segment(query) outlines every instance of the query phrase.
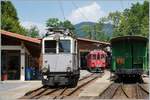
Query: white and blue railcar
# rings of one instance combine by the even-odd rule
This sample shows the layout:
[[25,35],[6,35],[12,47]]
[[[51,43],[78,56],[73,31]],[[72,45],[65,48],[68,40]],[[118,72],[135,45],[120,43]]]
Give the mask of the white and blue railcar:
[[74,87],[76,86],[80,75],[79,65],[78,62],[78,56],[77,41],[71,34],[71,32],[64,30],[60,30],[54,31],[54,30],[48,33],[50,34],[48,35],[42,39],[42,49],[43,59],[42,76],[42,83],[43,85],[52,86],[61,85],[65,85],[69,86]]

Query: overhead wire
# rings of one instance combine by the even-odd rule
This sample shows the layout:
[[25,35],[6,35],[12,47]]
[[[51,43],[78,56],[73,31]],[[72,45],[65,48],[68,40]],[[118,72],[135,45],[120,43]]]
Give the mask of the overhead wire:
[[66,20],[64,11],[62,1],[60,0],[58,0],[59,6],[63,16],[63,19]]
[[[62,2],[60,1],[62,0],[58,0],[60,10],[62,13],[64,21],[66,20],[64,11]],[[57,55],[57,59],[55,63],[56,63],[55,70],[58,68],[58,62],[60,57],[58,56]],[[57,49],[59,49],[58,47]]]
[[86,19],[87,20],[89,19],[83,14],[81,10],[78,6],[79,5],[77,5],[72,1],[73,6],[77,9],[79,10],[80,15]]

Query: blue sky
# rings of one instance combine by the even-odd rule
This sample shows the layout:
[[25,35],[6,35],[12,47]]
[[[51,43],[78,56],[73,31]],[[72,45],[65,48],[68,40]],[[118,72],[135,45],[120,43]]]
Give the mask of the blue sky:
[[[47,19],[49,18],[53,18],[55,17],[61,19],[59,20],[64,20],[64,17],[65,15],[65,19],[66,19],[70,20],[74,25],[83,21],[90,21],[95,22],[101,17],[106,16],[111,12],[117,11],[122,11],[126,8],[130,8],[132,3],[134,3],[138,2],[143,3],[143,0],[12,0],[12,2],[16,8],[17,10],[18,16],[22,25],[27,28],[28,28],[32,25],[36,25],[40,30],[40,31],[42,34],[45,30],[45,24]],[[64,16],[63,15],[62,8],[64,12]]]

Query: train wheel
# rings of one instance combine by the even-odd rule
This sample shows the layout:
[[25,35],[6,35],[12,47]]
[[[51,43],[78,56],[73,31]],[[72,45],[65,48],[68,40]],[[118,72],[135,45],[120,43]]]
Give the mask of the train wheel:
[[142,83],[144,83],[142,76],[138,74],[139,75],[136,75],[137,82]]
[[68,86],[69,88],[73,88],[77,86],[78,80],[78,78],[73,77],[73,78],[69,80],[69,85]]
[[46,82],[43,80],[42,79],[42,84],[43,86],[47,86]]
[[104,73],[104,69],[101,69],[101,73]]
[[96,67],[95,70],[95,72],[98,72],[96,73],[100,72],[100,68]]
[[88,71],[91,72],[92,72],[92,68],[88,67]]
[[97,67],[96,70],[96,72],[101,73],[103,73],[103,70],[99,67]]
[[78,80],[79,79],[75,78],[73,83],[73,87],[76,87],[78,82]]
[[121,74],[115,75],[116,79],[115,78],[115,82],[119,83],[122,82],[123,78]]

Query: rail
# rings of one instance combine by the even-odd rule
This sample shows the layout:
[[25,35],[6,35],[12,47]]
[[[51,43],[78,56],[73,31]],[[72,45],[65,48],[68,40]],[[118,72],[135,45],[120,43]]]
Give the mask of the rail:
[[28,92],[22,97],[18,99],[37,99],[41,98],[45,96],[51,97],[52,99],[63,98],[68,97],[66,96],[71,96],[76,92],[80,90],[81,88],[86,86],[90,83],[95,80],[99,77],[103,75],[101,74],[96,74],[92,73],[92,74],[86,76],[79,80],[77,87],[73,88],[61,87],[63,88],[53,88],[45,87],[43,86],[34,90]]
[[110,84],[101,94],[100,92],[99,99],[123,99],[121,98],[126,99],[124,98],[129,99],[148,99],[149,95],[148,89],[147,91],[142,85],[144,84],[135,83],[137,84],[129,84],[117,83],[114,83]]

